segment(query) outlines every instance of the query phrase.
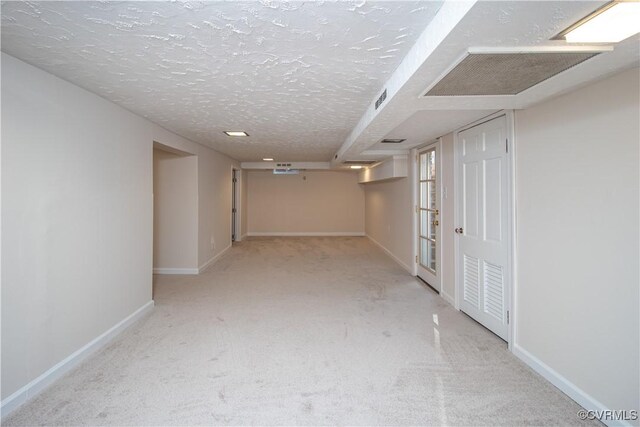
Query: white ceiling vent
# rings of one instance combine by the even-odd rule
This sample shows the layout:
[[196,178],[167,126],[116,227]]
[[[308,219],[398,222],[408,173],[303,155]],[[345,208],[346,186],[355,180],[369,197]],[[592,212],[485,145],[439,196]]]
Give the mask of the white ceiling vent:
[[498,51],[486,49],[485,51],[471,50],[434,85],[427,90],[425,96],[462,96],[515,95],[576,65],[608,49],[582,49],[577,51],[532,49],[528,50],[512,50]]

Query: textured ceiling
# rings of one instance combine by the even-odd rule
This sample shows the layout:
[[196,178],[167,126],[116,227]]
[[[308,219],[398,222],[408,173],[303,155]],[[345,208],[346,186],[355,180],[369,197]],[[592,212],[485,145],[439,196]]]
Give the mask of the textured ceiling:
[[[2,2],[2,50],[7,53],[96,93],[183,136],[216,149],[242,161],[252,161],[267,156],[289,161],[328,161],[344,141],[365,110],[440,7],[442,2],[399,1],[387,2],[263,2]],[[246,130],[250,138],[228,138],[223,130]]]

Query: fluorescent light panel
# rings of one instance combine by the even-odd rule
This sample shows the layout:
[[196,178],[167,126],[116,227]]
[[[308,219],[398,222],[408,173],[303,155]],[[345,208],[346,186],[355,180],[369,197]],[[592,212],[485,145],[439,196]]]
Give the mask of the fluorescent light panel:
[[636,1],[618,1],[607,5],[588,16],[568,29],[561,33],[568,43],[616,43],[626,39],[640,32],[640,2]]
[[268,162],[275,160],[272,158],[264,158],[261,160],[266,161],[270,161]]
[[224,131],[224,132],[227,136],[236,137],[245,137],[250,136],[244,131]]
[[364,167],[360,165],[351,165],[350,168],[353,169],[361,169]]

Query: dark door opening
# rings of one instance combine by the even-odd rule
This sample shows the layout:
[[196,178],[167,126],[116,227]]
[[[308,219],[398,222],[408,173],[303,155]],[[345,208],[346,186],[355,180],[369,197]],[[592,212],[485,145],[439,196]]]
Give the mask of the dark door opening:
[[236,215],[237,211],[236,206],[236,194],[237,174],[237,170],[233,168],[232,173],[232,212],[231,219],[232,217],[231,224],[231,238],[232,242],[236,242]]

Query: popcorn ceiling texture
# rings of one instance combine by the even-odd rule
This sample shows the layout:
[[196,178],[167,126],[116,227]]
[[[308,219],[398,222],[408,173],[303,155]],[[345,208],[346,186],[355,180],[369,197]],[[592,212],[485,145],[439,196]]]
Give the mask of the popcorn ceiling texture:
[[[396,67],[441,6],[442,2],[263,2],[2,2],[2,50],[7,53],[102,96],[187,138],[211,147],[242,161],[255,161],[267,156],[290,161],[327,161],[333,156]],[[223,134],[223,130],[246,130],[251,136],[245,139],[229,138]]]

